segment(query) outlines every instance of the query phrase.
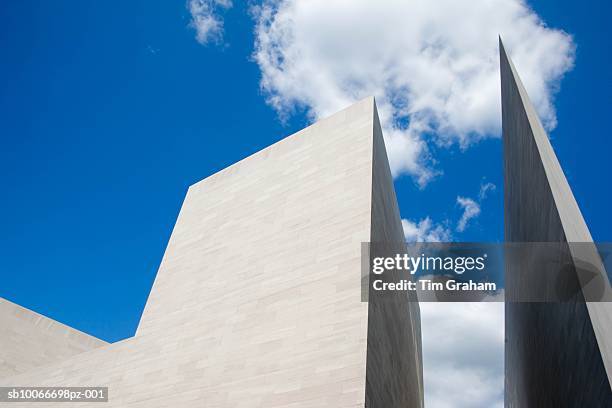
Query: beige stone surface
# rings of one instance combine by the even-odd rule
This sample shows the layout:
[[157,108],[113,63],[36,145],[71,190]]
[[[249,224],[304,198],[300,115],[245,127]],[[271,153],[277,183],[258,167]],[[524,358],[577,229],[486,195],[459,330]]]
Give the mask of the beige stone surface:
[[[370,240],[373,222],[372,211],[374,140],[383,136],[374,132],[375,107],[373,98],[367,98],[191,186],[179,215],[135,337],[32,370],[24,374],[0,380],[0,385],[109,386],[109,407],[364,407],[366,387],[366,349],[368,342],[368,304],[360,302],[361,244]],[[397,344],[419,344],[419,350],[392,349],[403,362],[405,353],[417,353],[420,362],[420,328],[413,326],[396,328],[392,332],[412,336],[410,341]],[[420,379],[402,378],[388,389],[390,393],[405,393],[409,384],[421,384]],[[378,165],[385,169],[386,187],[393,189],[387,162]],[[377,363],[377,370],[393,370],[390,362]],[[384,329],[376,334],[379,339],[386,337]],[[413,309],[408,316],[418,314],[418,305]],[[375,398],[370,406],[381,406]],[[389,385],[383,380],[376,387]],[[399,216],[391,220],[399,224]]]
[[108,344],[103,341],[62,324],[51,319],[15,304],[0,297],[0,378],[14,375],[25,372],[35,367],[59,361],[83,352]]

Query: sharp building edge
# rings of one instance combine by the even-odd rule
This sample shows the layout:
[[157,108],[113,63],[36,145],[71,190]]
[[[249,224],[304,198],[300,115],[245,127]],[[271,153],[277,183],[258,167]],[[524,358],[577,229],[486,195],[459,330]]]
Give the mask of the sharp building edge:
[[[510,407],[597,407],[612,406],[612,392],[610,386],[610,375],[612,368],[612,303],[585,301],[589,287],[582,282],[580,274],[571,278],[584,286],[572,302],[506,302],[505,393],[505,406]],[[567,261],[575,265],[585,258],[596,267],[600,278],[606,281],[605,290],[609,293],[608,279],[588,229],[548,138],[513,64],[508,56],[500,39],[500,57],[504,159],[504,171],[505,241],[511,243],[556,243],[567,248]],[[506,297],[516,299],[521,297],[511,291],[533,287],[552,291],[553,285],[570,284],[575,282],[542,282],[543,274],[534,269],[521,269],[507,262],[506,277]]]
[[[373,98],[367,98],[189,187],[135,337],[103,346],[0,380],[0,386],[109,386],[109,407],[308,407],[422,407],[423,397],[420,328],[418,303],[403,300],[385,305],[385,313],[361,300],[361,244],[372,239],[403,239],[395,195]],[[399,317],[391,323],[387,312]],[[15,408],[29,404],[10,403]]]
[[93,349],[107,345],[107,343],[101,340],[20,306],[0,297],[0,378],[12,376],[26,372],[36,367],[53,363]]
[[[366,378],[366,407],[424,407],[424,398],[420,313],[416,292],[399,292],[382,297],[370,290],[368,308],[367,369]],[[398,206],[381,127],[376,109],[374,109],[373,118],[372,180],[371,185],[372,191],[370,243],[387,245],[392,251],[385,256],[391,256],[405,248],[405,240]]]

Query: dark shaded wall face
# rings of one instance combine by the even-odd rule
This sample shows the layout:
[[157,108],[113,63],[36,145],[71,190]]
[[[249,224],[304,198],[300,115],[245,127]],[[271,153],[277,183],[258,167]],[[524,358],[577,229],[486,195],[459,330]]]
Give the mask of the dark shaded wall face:
[[[506,345],[505,349],[506,407],[612,407],[612,394],[586,305],[582,299],[576,298],[570,303],[507,303],[505,314]],[[504,171],[505,241],[510,242],[553,242],[566,243],[566,236],[524,105],[508,59],[502,46],[500,46],[504,159]],[[507,260],[506,267],[506,291],[525,290],[559,282],[537,282],[538,270],[516,270],[516,266]]]
[[[369,408],[424,407],[423,375],[421,341],[420,312],[415,293],[399,291],[382,299],[383,295],[370,291],[368,307],[368,324],[365,407]],[[403,230],[380,124],[375,111],[373,121],[374,125],[372,182],[371,243],[396,243],[402,247],[384,256],[391,256],[405,249]]]

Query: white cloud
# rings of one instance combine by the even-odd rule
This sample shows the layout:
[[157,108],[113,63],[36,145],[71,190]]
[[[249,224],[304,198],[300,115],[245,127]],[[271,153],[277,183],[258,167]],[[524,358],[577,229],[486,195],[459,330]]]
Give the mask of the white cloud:
[[367,95],[376,95],[393,174],[409,173],[422,185],[436,175],[435,158],[430,157],[428,146],[432,143],[442,146],[457,145],[465,148],[477,140],[500,134],[500,94],[497,39],[501,35],[545,124],[550,128],[555,127],[556,119],[552,99],[559,80],[572,67],[574,55],[573,39],[562,31],[547,27],[523,0],[473,0],[466,2],[451,0],[374,1],[366,0],[269,0],[253,9],[256,21],[254,58],[262,72],[261,85],[269,103],[282,117],[292,114],[296,108],[305,108],[313,120],[329,115]]
[[421,302],[422,340],[424,368],[425,406],[433,408],[503,407],[504,379],[504,306],[503,302],[469,303],[441,303]]
[[487,196],[489,192],[492,192],[496,190],[496,185],[490,182],[488,182],[481,184],[481,185],[479,193],[479,200],[484,200]]
[[479,215],[481,211],[479,203],[470,198],[458,196],[457,198],[457,202],[463,209],[463,213],[457,224],[457,231],[463,232],[467,226],[468,222]]
[[490,182],[481,183],[478,195],[478,201],[467,197],[457,196],[457,204],[464,210],[457,224],[456,230],[459,232],[463,232],[466,228],[470,220],[479,216],[481,212],[481,202],[486,199],[489,193],[496,191],[496,185]]
[[220,8],[226,10],[232,7],[232,0],[188,0],[187,7],[191,15],[190,26],[196,30],[196,39],[200,44],[205,45],[212,42],[218,42],[222,40],[223,34],[223,21],[219,13]]
[[448,242],[452,240],[452,236],[449,229],[440,224],[434,224],[428,216],[417,223],[406,219],[401,220],[406,242]]

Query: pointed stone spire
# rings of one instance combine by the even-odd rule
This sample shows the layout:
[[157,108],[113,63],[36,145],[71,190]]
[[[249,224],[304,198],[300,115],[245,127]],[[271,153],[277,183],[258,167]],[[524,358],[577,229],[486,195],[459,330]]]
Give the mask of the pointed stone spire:
[[[517,263],[506,257],[506,407],[554,406],[612,406],[612,392],[610,388],[612,369],[612,303],[601,301],[610,299],[610,286],[603,263],[551,144],[516,70],[499,38],[504,158],[504,172],[505,240],[512,243],[523,242],[535,248],[537,243],[558,243],[560,248],[566,248],[567,263],[575,268],[576,273],[564,275],[541,264],[535,267],[536,262]],[[527,303],[515,300],[527,298],[525,292],[536,291],[554,293],[560,287],[575,285],[577,291],[570,302]],[[584,270],[581,265],[589,265],[589,271]]]

